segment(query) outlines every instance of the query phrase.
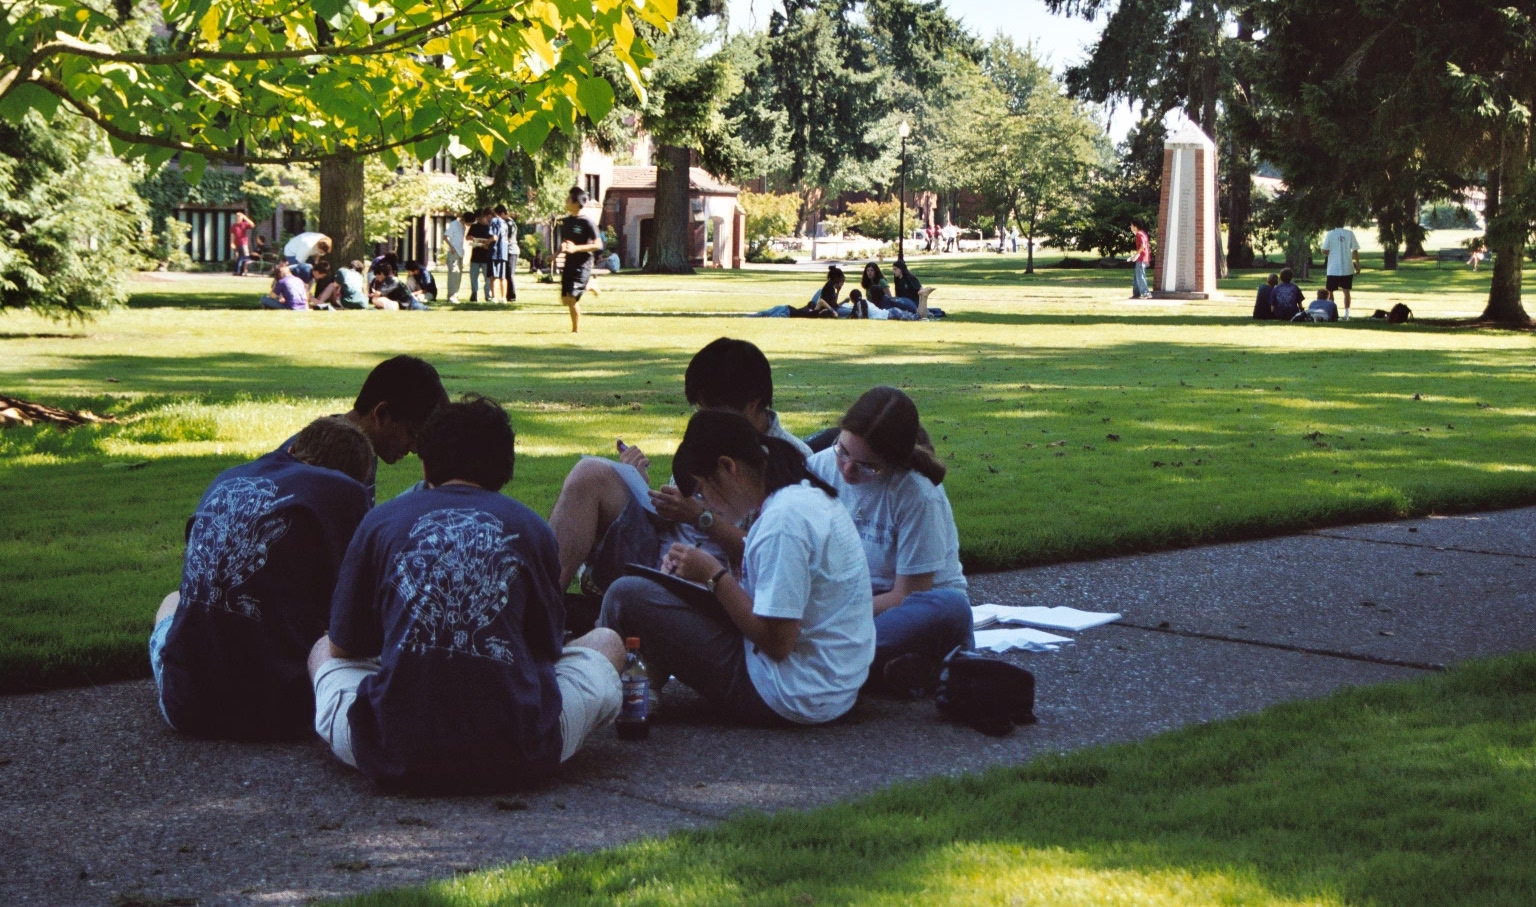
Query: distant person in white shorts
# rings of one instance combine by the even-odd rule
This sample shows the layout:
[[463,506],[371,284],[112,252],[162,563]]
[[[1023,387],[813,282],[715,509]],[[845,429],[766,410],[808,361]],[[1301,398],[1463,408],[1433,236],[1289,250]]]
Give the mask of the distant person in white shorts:
[[514,433],[505,412],[493,401],[476,397],[438,407],[423,427],[417,444],[427,487],[376,507],[362,522],[344,559],[333,600],[329,633],[315,645],[308,662],[316,699],[315,729],[339,759],[382,785],[431,792],[459,792],[524,788],[545,782],[596,731],[616,719],[620,706],[624,645],[612,630],[596,630],[563,646],[564,618],[556,541],[548,525],[528,507],[499,493],[514,473]]
[[1336,227],[1325,234],[1322,245],[1327,257],[1327,268],[1326,287],[1330,300],[1334,300],[1335,291],[1343,289],[1343,320],[1349,320],[1353,276],[1360,271],[1358,242],[1353,231],[1347,228],[1340,218]]

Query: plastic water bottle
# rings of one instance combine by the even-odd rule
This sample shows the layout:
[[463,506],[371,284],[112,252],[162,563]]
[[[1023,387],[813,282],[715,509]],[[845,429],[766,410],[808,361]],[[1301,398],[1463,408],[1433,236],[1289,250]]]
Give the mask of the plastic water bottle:
[[626,641],[627,654],[624,669],[621,673],[622,691],[621,711],[616,723],[617,737],[626,740],[641,740],[649,738],[649,681],[648,670],[640,654],[640,640],[636,637],[628,637]]

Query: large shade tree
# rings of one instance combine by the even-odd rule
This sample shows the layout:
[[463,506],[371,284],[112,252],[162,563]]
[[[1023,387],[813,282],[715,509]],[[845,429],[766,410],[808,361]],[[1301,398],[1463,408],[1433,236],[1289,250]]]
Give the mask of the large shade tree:
[[1336,218],[1339,200],[1368,208],[1379,216],[1426,185],[1452,190],[1486,189],[1489,248],[1496,256],[1485,320],[1523,324],[1529,320],[1520,300],[1526,246],[1536,221],[1536,170],[1532,156],[1536,105],[1536,22],[1529,7],[1502,5],[1494,0],[1471,0],[1453,7],[1427,0],[1410,0],[1387,9],[1366,0],[1268,0],[1258,6],[1270,59],[1277,61],[1265,93],[1272,118],[1285,126],[1270,133],[1277,156],[1284,155],[1290,203],[1302,218]]
[[211,160],[269,163],[321,162],[321,227],[336,239],[340,256],[361,250],[363,157],[376,154],[392,164],[405,150],[424,160],[442,151],[476,148],[495,157],[514,146],[536,150],[553,129],[574,130],[581,119],[600,120],[614,104],[614,86],[596,71],[596,57],[610,54],[638,92],[653,55],[635,29],[637,19],[665,29],[675,13],[675,0],[445,0],[374,5],[367,0],[161,0],[157,3],[24,0],[6,6],[0,38],[0,117],[15,124],[33,110],[47,117],[62,108],[93,122],[109,136],[117,153],[142,156],[155,166],[177,156],[194,179]]

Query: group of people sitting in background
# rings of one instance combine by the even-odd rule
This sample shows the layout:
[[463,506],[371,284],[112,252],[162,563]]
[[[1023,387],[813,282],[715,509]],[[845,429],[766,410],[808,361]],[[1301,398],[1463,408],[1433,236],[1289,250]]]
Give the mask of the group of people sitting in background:
[[[625,637],[636,637],[656,690],[673,678],[697,691],[728,722],[767,727],[823,724],[847,713],[863,689],[910,697],[933,691],[944,655],[972,642],[972,618],[942,466],[907,394],[878,386],[855,400],[818,453],[784,429],[773,409],[772,369],[750,342],[720,337],[692,357],[683,388],[695,410],[673,460],[673,480],[653,488],[645,454],[618,441],[619,459],[583,457],[568,474],[548,522],[500,491],[514,475],[514,434],[504,409],[480,395],[450,402],[432,365],[405,355],[384,362],[369,375],[350,412],[318,419],[270,453],[217,476],[190,517],[181,587],[162,602],[149,643],[162,714],[174,729],[203,738],[266,739],[318,735],[337,758],[377,782],[431,792],[515,788],[541,783],[619,713]],[[395,499],[374,507],[375,461],[396,462],[412,450],[422,459],[423,480]],[[717,607],[691,602],[637,568],[656,568],[707,588]]]
[[1294,271],[1289,266],[1277,274],[1271,273],[1264,284],[1259,286],[1253,311],[1253,318],[1259,320],[1301,321],[1310,322],[1334,322],[1339,320],[1338,309],[1326,288],[1318,288],[1316,299],[1303,308],[1306,301],[1304,292],[1294,281]]
[[861,276],[860,287],[851,291],[845,303],[838,302],[847,279],[844,272],[838,265],[830,265],[825,282],[804,307],[781,305],[756,313],[757,317],[841,318],[912,321],[946,317],[944,310],[928,307],[928,298],[934,288],[923,286],[911,272],[902,258],[892,265],[894,288],[886,279],[878,263],[866,263]]
[[318,232],[295,236],[285,248],[286,258],[274,266],[272,288],[260,301],[263,308],[289,310],[379,309],[384,310],[426,310],[438,297],[437,285],[430,271],[419,262],[406,262],[402,278],[399,258],[393,251],[379,255],[367,266],[359,259],[334,270],[323,256],[331,250],[331,240]]

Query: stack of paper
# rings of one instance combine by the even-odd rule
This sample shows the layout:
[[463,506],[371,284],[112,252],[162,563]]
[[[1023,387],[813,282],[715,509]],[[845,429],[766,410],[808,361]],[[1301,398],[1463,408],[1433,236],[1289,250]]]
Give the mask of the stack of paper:
[[1079,632],[1120,620],[1121,614],[1109,612],[1089,612],[1068,607],[1008,606],[989,603],[973,607],[973,626],[977,631],[996,626],[1029,626],[1073,632]]
[[1007,628],[1001,629],[984,630],[975,634],[977,649],[1001,653],[1016,650],[1035,652],[1055,652],[1061,644],[1072,643],[1072,639],[1029,628]]

